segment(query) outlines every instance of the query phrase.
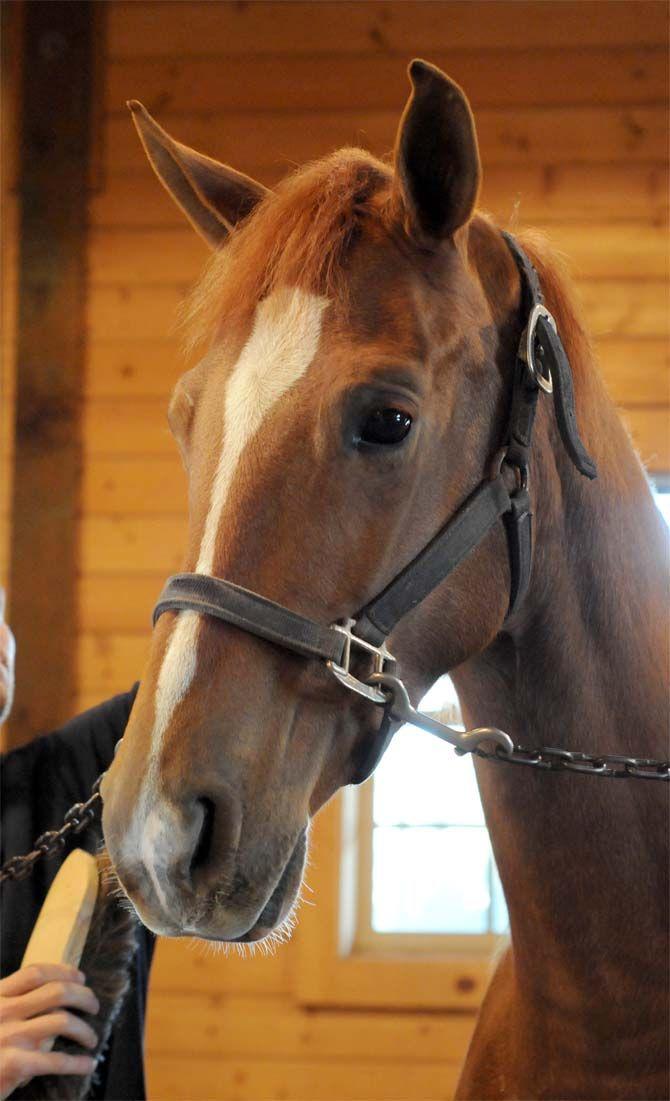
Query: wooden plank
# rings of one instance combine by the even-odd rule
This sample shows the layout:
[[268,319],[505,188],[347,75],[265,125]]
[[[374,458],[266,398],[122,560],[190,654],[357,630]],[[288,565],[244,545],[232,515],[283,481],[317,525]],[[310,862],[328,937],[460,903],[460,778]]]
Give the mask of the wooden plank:
[[170,515],[178,516],[185,525],[187,513],[187,489],[185,472],[175,446],[171,455],[142,457],[111,458],[95,456],[85,464],[84,473],[82,503],[84,514],[88,516],[99,514]]
[[[190,227],[154,230],[97,230],[92,233],[89,256],[91,279],[98,284],[119,284],[128,290],[138,285],[174,285],[184,278],[196,281],[208,258],[206,246]],[[613,223],[593,222],[566,226],[558,224],[551,227],[550,243],[568,256],[574,275],[582,279],[662,279],[668,276],[667,232],[649,223]],[[123,292],[117,291],[117,307],[120,312],[129,299],[124,299]],[[164,325],[169,326],[169,319],[165,318]],[[110,316],[110,336],[113,323]]]
[[345,1062],[380,1062],[397,1063],[452,1062],[458,1065],[462,1060],[474,1027],[474,1014],[343,1011],[307,1011],[287,1002],[264,997],[219,997],[195,991],[189,996],[153,993],[149,1009],[147,1043],[150,1056],[185,1054],[208,1058],[218,1057],[224,1060],[259,1057],[259,1036],[263,1036],[263,1058],[268,1059],[341,1059]]
[[630,408],[639,405],[663,405],[667,403],[670,392],[670,346],[667,340],[662,340],[602,338],[595,343],[598,359],[610,395],[617,404]]
[[413,52],[431,57],[434,51],[458,48],[514,50],[545,45],[573,48],[576,42],[584,46],[664,45],[667,41],[667,12],[663,2],[618,3],[595,0],[567,0],[563,2],[476,2],[464,3],[416,2],[408,4],[398,1],[375,4],[318,2],[256,2],[250,5],[164,2],[157,19],[155,3],[130,1],[109,5],[108,37],[110,58],[203,55],[306,54],[397,53],[404,63]]
[[86,284],[86,197],[89,175],[89,153],[94,105],[93,63],[98,5],[76,2],[67,5],[42,3],[26,4],[22,50],[23,64],[19,177],[21,194],[16,417],[16,448],[10,569],[11,617],[21,661],[8,744],[15,745],[30,739],[36,731],[54,728],[71,713],[75,690],[76,601],[75,580],[78,556],[77,511],[81,464],[81,428],[79,400],[83,370],[83,325]]
[[182,1057],[164,1056],[150,1061],[148,1068],[149,1095],[164,1101],[212,1101],[213,1097],[238,1101],[285,1101],[289,1098],[293,1101],[358,1101],[414,1101],[450,1101],[460,1072],[454,1064],[440,1062],[424,1064],[405,1063],[344,1063],[340,1060],[324,1061],[267,1061],[257,1058],[249,1061],[209,1059],[194,1060],[186,1055]]
[[78,681],[80,692],[89,696],[96,696],[99,700],[121,691],[126,691],[141,678],[148,655],[150,619],[143,635],[97,635],[79,634],[77,658]]
[[651,224],[642,224],[590,222],[585,224],[552,225],[548,234],[552,247],[568,257],[571,271],[574,277],[581,280],[594,279],[644,279],[665,280],[668,276],[668,246],[667,227],[662,228]]
[[180,517],[167,516],[136,517],[120,516],[94,516],[83,518],[81,525],[81,573],[161,573],[165,576],[180,569],[187,537],[186,525]]
[[665,281],[651,282],[620,280],[591,280],[576,283],[578,296],[582,304],[589,329],[595,339],[622,337],[641,337],[667,339],[668,329],[667,286]]
[[598,359],[610,394],[617,405],[629,409],[639,405],[652,406],[666,404],[670,395],[670,348],[667,341],[645,340],[603,340],[596,343]]
[[[87,311],[87,331],[90,343],[131,340],[157,340],[170,341],[175,351],[179,351],[178,319],[180,307],[188,292],[190,280],[178,280],[167,286],[154,285],[148,290],[133,282],[130,270],[131,258],[119,266],[126,269],[124,277],[117,285],[110,285],[107,279],[100,285],[91,285]],[[196,274],[200,273],[206,254],[195,250],[196,261],[193,266]],[[111,231],[112,238],[116,231]]]
[[85,404],[83,416],[85,456],[87,460],[93,455],[158,455],[169,456],[177,453],[177,446],[168,427],[165,401],[155,399],[137,399],[130,401],[103,398],[89,401]]
[[[493,166],[485,168],[480,205],[507,225],[517,209],[524,224],[563,222],[612,221],[648,221],[659,225],[668,217],[669,188],[668,171],[666,165],[627,164],[622,162],[609,165]],[[92,197],[90,212],[92,226],[101,229],[158,228],[176,228],[184,226],[184,216],[152,175],[117,175],[107,178],[105,187]],[[271,184],[277,181],[266,176],[264,182]],[[252,167],[251,174],[256,175],[260,171]]]
[[[179,347],[179,340],[175,337],[164,339],[129,339],[96,341],[88,347],[85,377],[85,393],[90,398],[111,397],[140,397],[153,396],[162,397],[167,408],[168,398],[178,379],[188,367]],[[135,288],[131,292],[137,303],[154,300],[153,289]]]
[[158,572],[139,575],[119,574],[88,574],[78,579],[78,599],[80,630],[83,635],[124,635],[133,634],[146,635],[150,628],[152,610],[165,582],[165,573]]
[[[125,287],[147,284],[184,285],[181,281],[192,282],[200,275],[209,256],[209,250],[200,237],[189,227],[171,230],[151,231],[96,231],[92,234],[89,252],[90,277],[93,283],[104,285],[121,284]],[[165,336],[177,319],[165,317]],[[117,309],[120,313],[124,306],[123,296],[118,294]],[[117,332],[123,331],[120,327],[114,326]],[[114,323],[110,316],[110,327]]]
[[[406,65],[396,57],[383,54],[324,56],[271,56],[233,57],[227,60],[223,75],[220,56],[188,57],[180,53],[165,59],[137,58],[111,61],[106,70],[105,102],[108,113],[125,112],[128,98],[139,98],[151,112],[206,113],[243,111],[330,110],[360,109],[361,103],[371,110],[401,110],[409,91]],[[482,50],[430,50],[430,60],[463,86],[474,108],[513,106],[607,105],[666,103],[668,94],[668,55],[665,47],[642,46],[616,49],[557,49],[547,45],[513,51],[493,50],[482,65]]]
[[668,218],[668,170],[666,164],[650,165],[615,163],[604,166],[595,164],[576,165],[553,163],[532,170],[521,166],[485,168],[481,204],[484,209],[490,208],[505,222],[518,203],[518,218],[528,225],[535,223],[549,225],[555,222],[571,222],[647,220],[662,225]]
[[670,470],[670,408],[640,408],[620,410],[621,415],[631,434],[634,443],[646,468],[652,473],[667,475]]
[[274,954],[264,955],[257,952],[253,957],[240,955],[233,949],[227,951],[205,942],[181,938],[177,940],[162,938],[158,942],[151,974],[150,999],[167,994],[190,995],[195,990],[212,997],[214,1006],[222,1005],[229,995],[262,995],[266,997],[276,997],[289,994],[296,951],[294,942],[278,947]]
[[[663,107],[627,107],[617,108],[593,106],[586,108],[516,108],[504,110],[486,109],[477,112],[476,121],[484,170],[496,165],[581,164],[618,162],[663,162],[666,156],[667,134],[667,109]],[[232,113],[228,115],[172,115],[160,111],[159,120],[177,139],[248,173],[252,168],[275,171],[325,155],[344,145],[361,145],[382,156],[393,148],[400,112],[363,110],[313,113],[304,110],[277,115],[270,112]],[[145,156],[129,119],[113,116],[108,119],[104,134],[106,175],[146,172]]]

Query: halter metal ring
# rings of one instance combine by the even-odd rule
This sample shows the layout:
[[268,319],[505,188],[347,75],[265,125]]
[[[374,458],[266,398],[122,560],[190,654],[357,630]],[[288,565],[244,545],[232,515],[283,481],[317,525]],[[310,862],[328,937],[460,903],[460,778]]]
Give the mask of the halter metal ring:
[[537,323],[539,318],[543,318],[557,333],[557,326],[554,318],[546,307],[538,303],[534,305],[531,311],[526,328],[522,336],[519,351],[519,356],[526,364],[530,376],[545,393],[549,394],[553,393],[553,383],[550,371],[545,375],[538,368],[535,347]]

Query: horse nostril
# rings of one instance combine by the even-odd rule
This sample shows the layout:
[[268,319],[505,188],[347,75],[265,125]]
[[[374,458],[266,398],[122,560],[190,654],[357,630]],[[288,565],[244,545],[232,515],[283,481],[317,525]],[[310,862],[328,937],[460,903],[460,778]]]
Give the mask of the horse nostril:
[[213,801],[206,797],[200,797],[198,802],[202,808],[203,816],[199,835],[191,858],[189,870],[191,875],[199,868],[207,863],[212,845],[214,817],[215,810]]

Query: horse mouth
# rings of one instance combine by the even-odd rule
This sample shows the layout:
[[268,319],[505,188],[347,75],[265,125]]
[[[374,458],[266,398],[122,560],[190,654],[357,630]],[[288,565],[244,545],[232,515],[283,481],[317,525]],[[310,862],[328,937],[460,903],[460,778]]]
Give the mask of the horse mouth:
[[204,939],[222,942],[243,944],[254,943],[275,935],[279,926],[289,926],[291,914],[295,906],[300,886],[307,848],[306,829],[302,829],[291,854],[277,883],[260,913],[246,932],[235,937],[219,937],[214,934],[195,934]]

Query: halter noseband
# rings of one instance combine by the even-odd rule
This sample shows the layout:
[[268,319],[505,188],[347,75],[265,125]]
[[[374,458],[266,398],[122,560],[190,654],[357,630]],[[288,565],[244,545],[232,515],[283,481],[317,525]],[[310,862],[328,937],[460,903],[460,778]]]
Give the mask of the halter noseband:
[[[533,427],[540,392],[553,393],[557,424],[565,450],[578,471],[588,478],[596,478],[596,468],[578,435],[571,369],[553,318],[544,305],[538,276],[529,258],[510,234],[502,233],[521,274],[521,315],[527,318],[516,356],[507,424],[490,478],[484,479],[430,542],[352,620],[325,626],[224,579],[196,573],[179,573],[168,579],[153,612],[154,625],[163,612],[189,610],[215,617],[306,658],[320,658],[344,686],[384,707],[391,718],[390,698],[405,698],[404,685],[392,674],[395,664],[384,643],[398,622],[443,582],[502,517],[506,529],[510,568],[509,617],[519,606],[529,586],[532,564],[532,538],[528,470]],[[506,733],[488,728],[464,734],[433,721],[433,728],[421,724],[462,750],[472,750],[480,740],[493,740],[509,752],[513,743]],[[364,650],[373,660],[373,676],[362,682],[351,673],[352,649]],[[514,489],[508,490],[503,468],[513,471]],[[402,714],[408,717],[407,700]]]

